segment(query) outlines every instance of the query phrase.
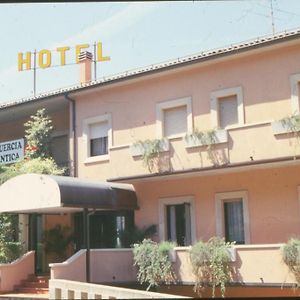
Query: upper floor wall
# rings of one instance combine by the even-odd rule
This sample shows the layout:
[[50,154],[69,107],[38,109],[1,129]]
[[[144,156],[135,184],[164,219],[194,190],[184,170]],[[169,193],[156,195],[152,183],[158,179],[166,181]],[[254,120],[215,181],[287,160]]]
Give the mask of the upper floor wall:
[[[172,71],[138,79],[124,83],[118,83],[91,90],[84,94],[75,96],[77,108],[78,163],[79,176],[96,177],[100,179],[141,174],[149,172],[143,166],[141,160],[130,151],[130,146],[140,140],[153,139],[167,137],[168,163],[167,170],[176,170],[220,164],[294,155],[296,151],[290,142],[291,135],[277,135],[272,122],[299,112],[299,99],[298,95],[300,76],[300,44],[253,53],[232,56],[223,60],[200,63],[187,69]],[[194,145],[185,141],[186,134],[199,130],[208,130],[217,128],[226,129],[221,134],[220,143],[215,149],[218,162],[203,158],[199,159],[199,152],[207,152],[206,147],[189,147]]]
[[[46,108],[46,113],[50,116],[54,130],[53,131],[51,142],[51,152],[52,156],[59,166],[64,167],[68,167],[69,161],[69,110],[65,108],[65,109],[56,111],[52,111],[48,113]],[[25,138],[25,129],[24,124],[29,120],[31,115],[35,114],[36,110],[30,114],[24,114],[12,121],[6,122],[0,122],[0,143]]]
[[[300,81],[300,44],[286,47],[246,55],[233,55],[227,60],[196,64],[187,70],[179,70],[150,77],[146,76],[132,82],[123,83],[90,90],[90,92],[75,97],[77,108],[77,123],[79,176],[92,177],[97,177],[101,179],[147,173],[141,160],[131,155],[129,147],[137,141],[167,137],[169,142],[169,165],[167,169],[177,170],[212,165],[212,160],[205,158],[199,161],[199,148],[189,148],[184,141],[185,135],[196,130],[207,130],[217,128],[226,129],[225,137],[217,148],[217,156],[222,163],[247,161],[252,157],[259,159],[286,156],[295,154],[286,135],[282,138],[274,134],[271,123],[275,121],[299,112],[298,81]],[[126,160],[126,166],[119,163]],[[101,169],[101,175],[97,171]]]

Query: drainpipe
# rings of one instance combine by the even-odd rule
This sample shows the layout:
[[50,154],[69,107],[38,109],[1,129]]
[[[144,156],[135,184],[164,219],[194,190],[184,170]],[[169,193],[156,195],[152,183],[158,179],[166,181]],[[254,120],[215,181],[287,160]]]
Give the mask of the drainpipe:
[[69,97],[68,93],[67,92],[64,96],[66,100],[70,102],[71,106],[72,114],[71,112],[72,129],[71,127],[73,139],[73,177],[77,177],[78,176],[77,167],[77,143],[76,124],[76,104],[75,100]]

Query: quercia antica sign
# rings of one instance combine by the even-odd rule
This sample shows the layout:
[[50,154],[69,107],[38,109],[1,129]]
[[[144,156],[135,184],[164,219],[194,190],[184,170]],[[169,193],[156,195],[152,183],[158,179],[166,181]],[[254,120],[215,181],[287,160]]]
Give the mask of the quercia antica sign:
[[[39,51],[35,53],[34,59],[32,62],[32,52],[18,53],[18,71],[28,70],[32,70],[32,63],[36,63],[36,66],[43,69],[51,67],[52,61],[52,56],[54,51],[59,55],[60,59],[60,65],[62,66],[66,65],[66,57],[71,48],[66,46],[56,48],[56,50],[52,51],[45,49]],[[101,42],[94,44],[94,59],[99,62],[104,61],[109,61],[111,57],[103,55],[102,44]],[[75,46],[75,53],[76,63],[79,63],[79,55],[82,51],[82,50],[90,48],[90,44],[80,44]]]
[[0,143],[0,164],[6,164],[13,163],[24,158],[24,139],[20,139],[16,140],[13,140]]

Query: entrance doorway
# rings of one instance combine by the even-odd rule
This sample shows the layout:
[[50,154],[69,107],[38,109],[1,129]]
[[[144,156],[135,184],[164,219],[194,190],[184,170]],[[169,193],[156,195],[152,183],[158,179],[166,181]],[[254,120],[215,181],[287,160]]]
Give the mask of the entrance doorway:
[[[90,234],[90,249],[103,248],[117,248],[124,247],[120,238],[122,231],[129,230],[133,227],[134,223],[134,211],[116,211],[118,212],[110,211],[98,211],[93,214],[89,216],[89,220],[90,226],[89,230]],[[74,225],[75,247],[76,251],[86,247],[84,245],[83,224],[83,213],[75,213],[74,216]]]
[[43,215],[39,214],[30,214],[29,217],[29,241],[28,246],[29,250],[34,250],[35,252],[35,273],[37,274],[41,274],[45,273],[44,267],[44,263],[43,238]]

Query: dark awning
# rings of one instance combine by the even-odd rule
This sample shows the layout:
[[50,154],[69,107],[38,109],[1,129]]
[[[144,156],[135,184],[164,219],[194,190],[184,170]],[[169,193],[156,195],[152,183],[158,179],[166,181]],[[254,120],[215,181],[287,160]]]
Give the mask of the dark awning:
[[0,212],[28,213],[32,212],[47,213],[60,213],[83,210],[81,208],[87,208],[101,210],[132,210],[137,208],[137,198],[133,186],[129,184],[124,184],[101,182],[62,176],[56,176],[32,174],[25,174],[13,178],[4,183],[0,188]]

